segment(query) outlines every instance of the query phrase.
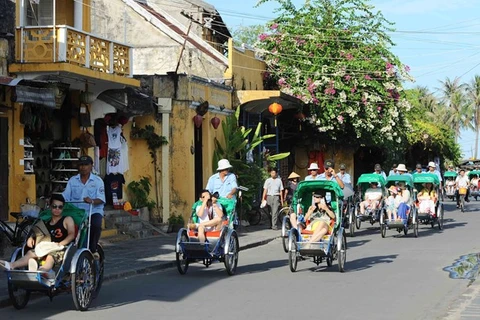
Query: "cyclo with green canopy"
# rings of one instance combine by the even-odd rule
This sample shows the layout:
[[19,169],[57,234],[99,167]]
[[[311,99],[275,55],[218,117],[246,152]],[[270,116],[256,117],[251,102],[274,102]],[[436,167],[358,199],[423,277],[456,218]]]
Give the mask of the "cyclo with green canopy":
[[445,179],[444,188],[444,195],[452,200],[455,200],[455,186],[449,186],[449,181],[455,181],[456,178],[458,174],[456,172],[452,171],[446,171],[444,174],[444,181]]
[[[220,230],[206,232],[206,242],[199,242],[198,235],[196,231],[183,228],[178,231],[175,245],[177,269],[181,275],[186,273],[191,262],[202,261],[207,268],[215,261],[224,262],[225,267],[229,276],[235,274],[238,261],[239,245],[238,236],[233,224],[236,220],[236,199],[219,198],[218,202],[223,206],[225,219]],[[196,213],[196,208],[201,205],[201,201],[197,201],[192,207],[191,222],[195,223],[199,222]]]
[[323,194],[326,202],[330,204],[336,216],[335,220],[331,222],[332,231],[328,233],[318,242],[313,242],[307,247],[308,241],[314,232],[307,228],[301,231],[296,228],[292,228],[289,234],[288,243],[289,266],[292,273],[296,271],[298,261],[304,257],[312,257],[315,264],[318,265],[326,260],[328,268],[332,265],[334,260],[338,260],[338,267],[340,272],[344,271],[346,259],[346,238],[342,224],[343,194],[342,190],[335,181],[319,180],[300,181],[293,197],[293,204],[294,213],[299,217],[305,214],[313,203],[313,192]]
[[[413,176],[415,196],[416,201],[415,204],[417,208],[418,217],[419,223],[427,225],[431,224],[432,229],[436,224],[441,231],[443,228],[444,206],[439,196],[440,194],[440,182],[437,175],[428,173],[421,173]],[[421,200],[418,196],[421,191],[425,188],[425,184],[430,184],[428,183],[432,184],[432,191],[429,196],[434,197],[435,209],[433,212],[428,212],[421,204]]]
[[[88,309],[92,300],[97,296],[101,288],[103,281],[105,254],[99,243],[96,250],[99,256],[97,260],[89,249],[92,204],[88,213],[70,203],[66,203],[63,210],[63,216],[70,216],[74,220],[76,235],[74,241],[67,246],[60,266],[54,266],[51,276],[43,271],[29,271],[25,268],[6,271],[8,278],[8,289],[10,300],[15,308],[21,309],[28,305],[31,292],[41,292],[52,298],[60,293],[71,292],[76,310],[84,311]],[[23,257],[27,250],[26,243],[22,246],[16,249],[12,255],[10,261],[15,261]],[[37,238],[45,236],[48,231],[34,225],[31,234]],[[51,220],[51,209],[40,212],[39,218],[45,222]]]
[[[479,186],[479,182],[475,183],[477,184],[470,184],[470,196],[472,196],[476,199],[474,200],[479,200],[477,199],[480,195]],[[478,179],[480,176],[480,170],[473,170],[468,173],[468,178],[471,182],[475,175]]]
[[[385,180],[381,174],[371,173],[366,174],[362,174],[359,178],[357,182],[357,190],[361,195],[361,197],[357,197],[355,205],[355,225],[358,230],[361,226],[361,222],[369,221],[372,226],[375,223],[380,221],[381,212],[383,212],[384,208],[384,199],[387,194],[385,186],[386,184]],[[367,190],[371,187],[371,184],[376,184],[377,188],[381,188],[382,197],[377,206],[373,208],[369,207],[365,209],[365,214],[361,214],[360,208],[362,200],[365,200],[365,194]]]
[[[399,219],[395,220],[387,215],[387,210],[384,210],[380,220],[381,234],[383,239],[386,235],[386,231],[392,229],[396,230],[400,233],[403,231],[406,236],[409,229],[413,229],[415,237],[418,237],[418,227],[419,223],[417,214],[417,210],[414,204],[415,200],[414,185],[412,176],[408,175],[392,175],[387,178],[386,187],[397,186],[406,194],[407,201],[402,203],[398,209],[398,214],[404,213]],[[406,209],[408,206],[408,210],[404,210],[406,212],[401,212],[404,208]]]

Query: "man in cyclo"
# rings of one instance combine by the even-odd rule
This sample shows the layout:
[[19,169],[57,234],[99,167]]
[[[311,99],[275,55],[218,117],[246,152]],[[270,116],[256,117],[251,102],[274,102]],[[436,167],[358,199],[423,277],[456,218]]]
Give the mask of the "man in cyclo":
[[[50,200],[50,206],[52,214],[50,220],[46,222],[39,220],[32,228],[33,231],[39,230],[35,234],[27,239],[27,247],[32,248],[20,259],[14,262],[0,261],[0,266],[7,270],[15,269],[28,266],[29,271],[42,271],[48,276],[54,276],[52,268],[62,262],[65,251],[65,247],[73,241],[75,237],[75,227],[74,220],[70,217],[63,216],[63,209],[65,201],[62,195],[53,194]],[[41,253],[35,249],[39,248],[41,243],[49,245],[45,252]],[[37,266],[40,262],[40,267]]]
[[189,229],[198,231],[198,236],[199,242],[206,242],[206,232],[220,230],[221,228],[224,217],[223,208],[217,201],[219,196],[217,192],[211,195],[209,191],[205,189],[201,193],[200,199],[202,203],[196,207],[195,212],[196,216],[198,217],[199,223],[189,223],[188,226]]
[[426,214],[435,215],[435,209],[438,198],[438,196],[436,192],[433,187],[433,183],[425,183],[423,189],[419,192],[417,196],[418,202],[418,208],[419,208],[418,212],[421,214]]
[[[342,189],[344,188],[344,184],[341,178],[335,173],[334,166],[334,161],[332,160],[325,160],[324,165],[325,171],[316,178],[316,180],[320,180],[335,181],[340,187]],[[290,222],[292,226],[292,227],[297,228],[297,215],[294,211],[290,216]],[[303,215],[298,217],[299,218],[299,222],[304,221],[304,219]]]
[[365,214],[367,209],[370,212],[378,208],[380,204],[381,200],[383,196],[382,190],[379,188],[377,182],[370,182],[370,187],[366,190],[365,194],[364,199],[365,200],[360,203],[360,212],[363,216]]

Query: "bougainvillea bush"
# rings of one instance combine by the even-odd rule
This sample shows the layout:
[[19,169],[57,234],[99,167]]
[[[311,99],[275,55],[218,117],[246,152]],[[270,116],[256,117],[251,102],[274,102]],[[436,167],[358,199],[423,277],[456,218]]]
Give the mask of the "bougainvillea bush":
[[[309,106],[310,113],[306,119],[319,133],[324,133],[333,139],[351,142],[372,144],[401,143],[405,132],[410,128],[404,114],[411,108],[404,96],[402,82],[406,80],[411,81],[408,66],[404,66],[390,50],[393,44],[388,34],[392,31],[392,24],[386,20],[380,12],[375,12],[373,7],[360,0],[309,0],[301,8],[296,8],[290,0],[279,0],[278,17],[268,23],[269,31],[260,35],[256,45],[267,64],[267,76],[276,82],[281,91],[297,97]],[[260,0],[258,5],[268,1]]]

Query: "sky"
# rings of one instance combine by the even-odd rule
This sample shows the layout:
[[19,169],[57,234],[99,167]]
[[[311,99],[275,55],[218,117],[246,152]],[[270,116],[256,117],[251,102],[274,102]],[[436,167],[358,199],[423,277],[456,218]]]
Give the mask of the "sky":
[[[453,79],[460,76],[462,82],[470,82],[475,74],[480,75],[480,0],[373,0],[369,3],[382,12],[386,19],[394,23],[396,31],[390,34],[391,38],[396,45],[392,50],[404,64],[410,66],[412,75],[415,79],[414,83],[404,85],[408,88],[418,85],[427,87],[434,93],[440,86],[440,81],[444,81],[447,77]],[[205,0],[214,5],[231,31],[241,26],[266,23],[275,16],[274,10],[277,6],[276,2],[272,1],[255,8],[257,0]],[[474,152],[475,135],[473,131],[463,131],[459,142],[462,147],[462,158],[471,158]],[[292,0],[295,5],[301,6],[306,0]],[[476,157],[480,158],[480,152]]]

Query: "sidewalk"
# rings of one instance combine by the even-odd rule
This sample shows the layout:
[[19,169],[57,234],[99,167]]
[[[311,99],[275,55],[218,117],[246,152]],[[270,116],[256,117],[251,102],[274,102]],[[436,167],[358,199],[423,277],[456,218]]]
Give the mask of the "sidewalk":
[[[108,240],[99,240],[104,248],[106,256],[104,281],[112,280],[130,276],[175,267],[175,252],[174,252],[176,233],[173,233],[166,236],[160,236],[143,239],[137,239],[114,243],[109,243]],[[252,227],[242,227],[238,232],[239,236],[240,250],[244,250],[263,245],[279,237],[280,231],[274,231],[261,225]],[[7,280],[4,273],[0,270],[0,308],[10,305],[7,286]]]

